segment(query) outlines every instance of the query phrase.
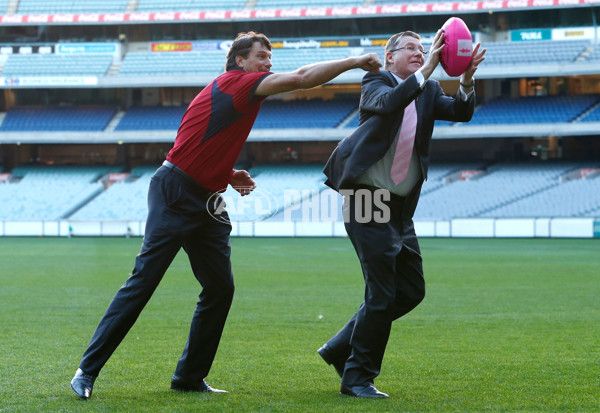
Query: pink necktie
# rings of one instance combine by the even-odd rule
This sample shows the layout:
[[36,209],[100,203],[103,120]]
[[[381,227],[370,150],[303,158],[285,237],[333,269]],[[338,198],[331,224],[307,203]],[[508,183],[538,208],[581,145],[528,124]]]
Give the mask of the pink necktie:
[[415,101],[413,100],[405,109],[401,127],[398,137],[394,158],[390,172],[390,176],[396,185],[403,181],[407,175],[413,150],[415,136],[417,123],[417,115]]

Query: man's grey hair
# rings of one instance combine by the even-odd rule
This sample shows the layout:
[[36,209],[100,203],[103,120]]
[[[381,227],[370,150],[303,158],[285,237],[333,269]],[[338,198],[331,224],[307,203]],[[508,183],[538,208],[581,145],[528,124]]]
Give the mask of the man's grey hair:
[[[396,34],[391,37],[386,44],[385,48],[385,52],[387,55],[387,52],[393,50],[397,48],[403,36],[408,36],[421,40],[421,36],[417,33],[412,31],[404,31]],[[384,69],[387,69],[388,65],[387,59],[384,55]]]

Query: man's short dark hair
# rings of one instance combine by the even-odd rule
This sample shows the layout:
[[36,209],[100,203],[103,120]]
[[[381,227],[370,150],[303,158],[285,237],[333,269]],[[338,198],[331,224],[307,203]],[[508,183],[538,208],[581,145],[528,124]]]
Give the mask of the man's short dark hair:
[[225,71],[228,71],[234,68],[238,67],[236,61],[236,56],[240,56],[247,58],[252,47],[255,42],[258,42],[267,47],[270,52],[271,50],[271,43],[267,37],[263,34],[252,31],[244,32],[238,34],[231,46],[227,55],[227,62],[225,67]]
[[[398,47],[398,45],[402,37],[409,36],[421,40],[421,36],[415,32],[411,31],[404,31],[396,34],[391,37],[386,44],[385,49],[385,53]],[[384,69],[387,69],[388,63],[387,59],[384,55]]]

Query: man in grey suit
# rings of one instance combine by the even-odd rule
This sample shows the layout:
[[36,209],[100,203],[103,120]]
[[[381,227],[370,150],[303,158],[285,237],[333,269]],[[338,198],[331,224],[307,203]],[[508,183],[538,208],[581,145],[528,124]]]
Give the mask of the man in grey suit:
[[419,197],[422,184],[427,177],[431,137],[436,119],[460,122],[468,122],[474,114],[474,75],[478,66],[484,59],[485,49],[479,52],[480,44],[475,45],[470,65],[461,76],[459,89],[455,98],[446,96],[438,82],[429,78],[439,63],[444,44],[444,32],[440,30],[436,34],[427,59],[419,34],[407,31],[396,34],[388,40],[385,50],[385,70],[365,75],[362,82],[359,125],[355,132],[340,142],[325,166],[326,184],[345,195],[345,227],[360,260],[366,286],[364,300],[357,312],[342,329],[317,351],[323,359],[334,366],[341,378],[341,393],[355,397],[384,398],[389,396],[375,388],[374,379],[379,375],[384,354],[393,321],[408,313],[422,301],[425,291],[421,254],[412,219]]

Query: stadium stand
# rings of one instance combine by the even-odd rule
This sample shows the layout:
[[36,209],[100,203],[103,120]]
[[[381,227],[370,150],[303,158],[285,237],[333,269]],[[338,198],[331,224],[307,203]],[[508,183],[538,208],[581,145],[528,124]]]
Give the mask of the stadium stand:
[[[135,76],[184,76],[205,75],[211,77],[217,76],[224,71],[226,50],[203,50],[203,51],[158,53],[148,52],[133,52],[127,53],[116,76],[130,77]],[[74,54],[70,55],[56,54],[37,54],[25,55],[15,54],[9,56],[2,72],[4,76],[106,76],[113,60],[112,54]],[[538,41],[535,45],[530,42],[496,42],[487,44],[486,65],[527,64],[562,63],[576,63],[575,59],[589,46],[589,41]],[[358,53],[376,52],[383,59],[383,49],[379,47],[352,48],[348,47],[300,49],[273,49],[273,71],[280,72],[295,70],[299,67],[319,61],[339,59]],[[600,60],[600,51],[596,50],[581,62]],[[429,48],[430,44],[424,44],[425,49]]]
[[582,122],[600,122],[600,104],[597,105],[597,106],[590,110],[591,111],[579,120]]
[[146,200],[148,192],[148,188],[151,178],[158,166],[140,166],[132,169],[129,180],[117,182],[113,184],[83,207],[73,214],[69,219],[73,220],[145,220],[148,212]]
[[537,164],[502,164],[491,166],[483,173],[471,179],[459,180],[447,185],[441,186],[436,190],[423,194],[415,214],[415,219],[450,219],[460,217],[480,217],[503,206],[513,203],[559,185],[559,177],[571,170],[576,169],[579,164],[568,162]]
[[187,105],[183,106],[161,107],[133,107],[126,111],[123,117],[119,122],[115,129],[116,131],[139,130],[178,130],[182,118],[187,108]]
[[[285,101],[273,99],[265,101],[254,126],[255,129],[268,128],[332,128],[337,126],[358,107],[358,99],[340,99],[325,101],[320,99]],[[188,106],[174,106],[172,107],[133,107],[127,111],[115,129],[116,131],[135,130],[177,130],[181,120]]]
[[56,220],[64,218],[77,208],[102,191],[102,184],[96,180],[108,172],[119,171],[113,167],[77,166],[19,166],[12,171],[12,176],[19,181],[0,185],[0,216],[6,221]]
[[489,101],[477,110],[469,124],[473,125],[482,124],[505,124],[528,123],[549,123],[572,122],[585,111],[600,101],[600,95],[563,95],[559,96],[523,97],[515,99],[500,98]]
[[[577,63],[576,59],[582,55],[582,54],[591,44],[589,40],[570,40],[558,41],[544,40],[542,41],[533,41],[511,42],[507,41],[489,42],[482,43],[482,47],[487,48],[485,66],[495,65],[543,64],[557,63],[561,64],[570,63]],[[382,61],[384,60],[384,51],[382,47],[367,46],[363,48],[363,53],[377,53]],[[597,46],[595,50],[585,59],[580,62],[600,60],[600,46]],[[426,50],[430,50],[431,44],[424,42],[423,46]]]
[[[584,168],[600,168],[599,163],[565,162],[527,164],[498,164],[486,168],[480,164],[433,164],[430,168],[428,181],[423,185],[422,198],[415,215],[416,221],[482,217],[505,218],[596,216],[600,210],[600,178],[595,174],[586,179],[574,179],[560,182],[568,173]],[[128,179],[112,184],[106,189],[99,179],[109,173],[122,171],[122,167],[54,166],[20,166],[12,171],[12,182],[0,184],[0,216],[9,221],[48,220],[68,219],[74,221],[112,220],[117,221],[144,221],[147,214],[147,191],[152,176],[158,166],[140,166],[132,169]],[[266,220],[280,222],[287,218],[293,221],[318,221],[324,217],[342,221],[342,198],[327,189],[320,165],[262,165],[252,168],[251,172],[259,187],[252,196],[243,198],[230,186],[223,194],[231,221],[236,222]],[[297,204],[291,211],[286,213],[285,209]],[[329,207],[333,211],[321,211]]]
[[[207,50],[200,52],[174,52],[164,53],[142,52],[127,53],[117,76],[161,76],[200,75],[217,76],[223,72],[226,59],[226,51],[220,50]],[[349,56],[352,51],[348,48],[332,48],[328,49],[274,49],[272,61],[274,71],[280,72],[291,71],[303,66],[319,61],[341,59]]]
[[112,62],[112,55],[102,54],[35,54],[27,55],[15,54],[9,56],[2,71],[3,77],[44,76],[104,76],[107,72]]
[[224,71],[226,52],[221,50],[210,50],[201,52],[177,52],[163,53],[141,52],[133,52],[126,55],[118,74],[120,76],[170,76],[193,75],[204,74],[212,76],[216,76]]
[[559,217],[590,216],[589,214],[600,208],[600,178],[592,179],[580,179],[570,180],[543,191],[480,215],[480,216],[501,218],[514,217]]
[[357,111],[355,115],[346,123],[345,127],[348,128],[355,128],[359,126],[359,112]]
[[325,101],[318,99],[310,100],[298,100],[283,102],[279,100],[267,100],[263,103],[263,107],[256,120],[254,127],[258,129],[263,128],[333,128],[337,126],[354,111],[358,108],[358,99],[340,99]]
[[482,169],[483,165],[479,164],[469,164],[461,163],[459,164],[431,164],[428,171],[428,179],[424,182],[421,193],[423,195],[434,191],[444,186],[445,184],[445,180],[457,175],[460,180],[462,171],[478,171]]
[[89,107],[27,107],[13,108],[8,111],[0,127],[0,131],[102,131],[116,112],[116,108],[110,107],[91,106]]
[[46,0],[19,0],[18,13],[26,14],[45,13],[95,13],[118,12],[124,12],[129,0],[87,0],[83,1],[63,0],[54,0],[50,2]]
[[[502,98],[493,100],[479,107],[472,121],[465,125],[530,123],[561,123],[577,121],[586,122],[600,122],[600,95],[572,95],[566,96],[526,97],[514,99]],[[283,101],[275,99],[266,100],[255,124],[255,129],[282,128],[331,128],[340,127],[347,117],[352,116],[342,127],[353,128],[358,126],[358,97],[325,100],[320,99]],[[112,107],[56,107],[52,108],[30,107],[10,109],[0,127],[0,131],[36,130],[42,131],[75,130],[100,131],[104,129],[117,110]],[[188,105],[170,106],[134,107],[126,111],[114,131],[149,130],[177,130]],[[459,126],[464,124],[444,121],[436,121],[436,127]]]
[[[324,179],[321,165],[269,165],[252,168],[251,172],[259,188],[249,197],[242,198],[233,188],[229,187],[222,195],[227,203],[227,209],[231,221],[250,221],[262,219],[283,210],[284,206],[289,206],[290,202],[286,203],[285,190],[307,191],[311,193],[320,191],[324,189]],[[157,167],[153,165],[133,168],[129,176],[137,178],[115,183],[70,217],[71,220],[145,220],[147,213],[146,197],[150,180]],[[261,203],[256,205],[252,199],[258,199]]]
[[272,58],[273,70],[279,72],[291,71],[303,66],[317,62],[322,61],[341,59],[345,58],[351,55],[352,51],[351,48],[341,47],[337,47],[335,48],[301,49],[273,49],[272,54]]
[[586,59],[586,61],[591,62],[595,62],[600,61],[600,44],[597,44],[593,50],[588,56]]
[[487,65],[507,65],[541,63],[571,63],[585,51],[590,44],[590,40],[566,40],[562,41],[542,40],[536,41],[506,42],[486,42],[481,45],[487,49],[485,57]]
[[[598,108],[580,120],[577,118],[600,102],[600,95],[585,95],[536,96],[516,98],[497,98],[479,106],[472,120],[467,123],[456,123],[445,121],[436,121],[434,126],[439,127],[465,125],[497,124],[544,123],[566,123],[576,121],[598,121],[600,114]],[[345,127],[354,128],[358,126],[359,116],[358,112]]]

